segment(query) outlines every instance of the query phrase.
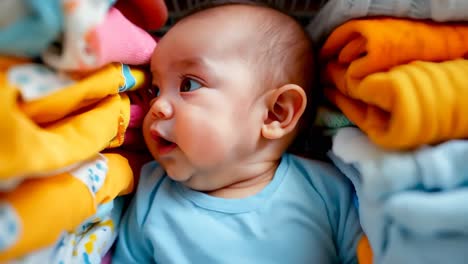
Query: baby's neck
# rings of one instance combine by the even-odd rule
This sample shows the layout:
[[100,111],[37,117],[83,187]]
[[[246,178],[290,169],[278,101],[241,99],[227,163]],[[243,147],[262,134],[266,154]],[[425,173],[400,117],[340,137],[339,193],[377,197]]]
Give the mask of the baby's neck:
[[257,171],[249,176],[245,178],[215,190],[207,192],[206,193],[213,196],[224,198],[245,198],[256,194],[262,190],[270,183],[274,176],[276,170],[279,164],[279,161],[275,162],[267,163],[261,170]]
[[280,143],[272,142],[266,142],[269,144],[259,144],[260,148],[249,155],[243,155],[242,160],[232,160],[219,166],[214,170],[200,171],[192,176],[189,180],[184,182],[187,187],[192,189],[197,190],[216,197],[236,199],[243,198],[255,195],[266,187],[271,181],[281,161],[284,149]]

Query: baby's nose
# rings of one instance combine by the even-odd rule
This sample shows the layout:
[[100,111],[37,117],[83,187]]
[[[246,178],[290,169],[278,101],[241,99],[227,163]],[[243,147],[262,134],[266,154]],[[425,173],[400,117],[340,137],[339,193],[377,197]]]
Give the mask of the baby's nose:
[[172,118],[173,114],[173,108],[169,101],[162,99],[164,98],[158,98],[154,103],[152,107],[153,114],[159,119],[168,119]]

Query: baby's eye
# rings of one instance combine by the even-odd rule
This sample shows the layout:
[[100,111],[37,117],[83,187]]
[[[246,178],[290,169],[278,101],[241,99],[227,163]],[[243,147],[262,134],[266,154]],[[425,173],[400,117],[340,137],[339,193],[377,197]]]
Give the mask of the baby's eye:
[[202,84],[201,84],[195,80],[194,80],[190,78],[184,78],[181,83],[180,88],[180,92],[188,92],[196,90],[202,87]]
[[151,88],[149,88],[147,92],[148,92],[151,98],[158,97],[160,92],[160,90],[158,86],[152,85]]

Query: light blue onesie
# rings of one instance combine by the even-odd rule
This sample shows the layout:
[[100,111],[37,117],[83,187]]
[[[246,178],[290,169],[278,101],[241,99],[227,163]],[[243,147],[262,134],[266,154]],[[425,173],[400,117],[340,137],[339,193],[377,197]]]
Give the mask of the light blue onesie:
[[326,163],[308,160],[289,154],[284,154],[272,181],[261,191],[255,195],[241,199],[226,199],[212,196],[186,188],[181,184],[171,180],[157,163],[153,162],[147,164],[143,167],[138,189],[123,219],[115,253],[112,263],[175,263],[179,264],[190,263],[253,263],[257,264],[268,263],[356,263],[356,246],[362,232],[355,207],[352,201],[352,186],[345,176]]

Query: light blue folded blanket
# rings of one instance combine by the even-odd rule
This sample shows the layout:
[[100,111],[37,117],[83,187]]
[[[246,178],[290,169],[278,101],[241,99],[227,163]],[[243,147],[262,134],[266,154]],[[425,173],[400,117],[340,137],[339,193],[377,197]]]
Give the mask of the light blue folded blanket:
[[452,140],[436,146],[422,148],[409,152],[398,152],[383,150],[374,145],[358,128],[341,128],[334,137],[332,150],[328,153],[334,163],[354,184],[359,201],[359,211],[362,228],[367,235],[373,251],[375,263],[465,263],[468,258],[468,140]]

